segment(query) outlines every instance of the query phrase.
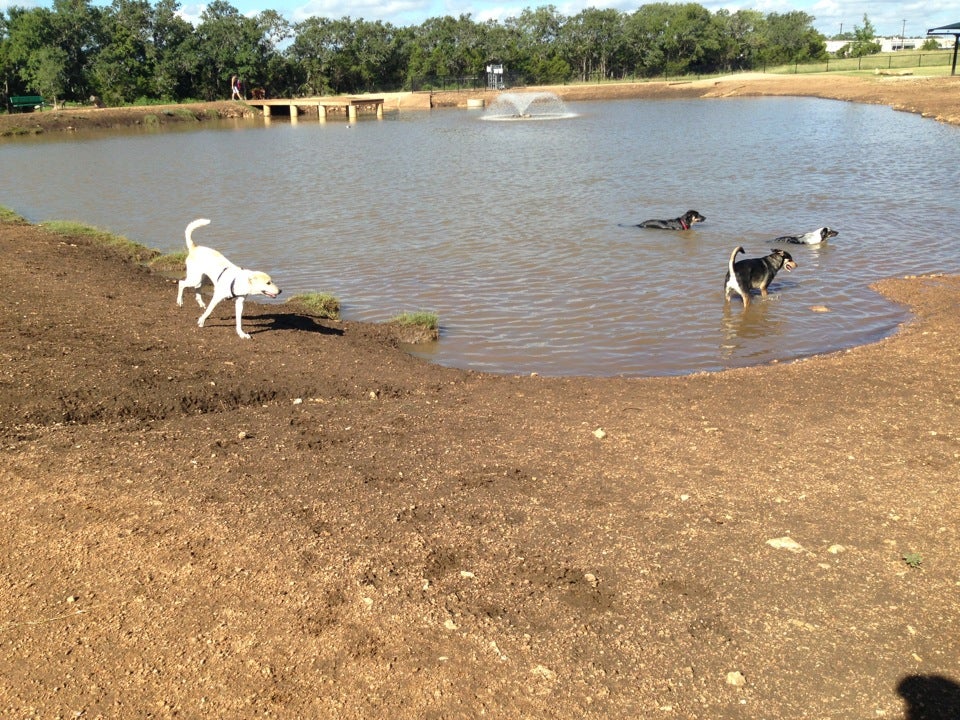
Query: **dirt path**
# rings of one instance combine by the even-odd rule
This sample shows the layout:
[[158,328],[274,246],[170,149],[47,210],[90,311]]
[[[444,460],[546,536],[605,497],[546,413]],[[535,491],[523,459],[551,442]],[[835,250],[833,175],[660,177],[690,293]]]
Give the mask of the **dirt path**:
[[[434,367],[405,355],[380,326],[316,321],[283,306],[247,304],[248,343],[235,336],[228,307],[198,330],[195,307],[175,307],[176,284],[77,238],[60,238],[34,226],[0,223],[0,259],[11,282],[0,305],[0,717],[377,718],[960,718],[960,514],[956,500],[960,460],[960,277],[891,278],[878,288],[917,314],[901,334],[874,345],[794,363],[689,377],[633,380],[493,376]],[[955,86],[945,82],[943,110],[924,105],[933,117],[955,112]]]

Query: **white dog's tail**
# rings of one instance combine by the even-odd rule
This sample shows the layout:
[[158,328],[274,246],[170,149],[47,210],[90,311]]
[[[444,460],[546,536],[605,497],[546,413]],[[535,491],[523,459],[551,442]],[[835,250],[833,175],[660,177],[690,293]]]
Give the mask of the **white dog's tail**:
[[743,246],[737,246],[731,253],[728,264],[728,282],[733,284],[735,287],[740,288],[740,286],[734,270],[735,257],[739,254],[745,252]]
[[195,220],[188,224],[185,230],[185,235],[186,245],[189,251],[194,249],[195,245],[192,239],[192,233],[196,228],[211,224],[209,219],[200,218]]
[[741,246],[735,248],[732,252],[730,256],[728,266],[728,270],[731,276],[734,276],[734,268],[733,268],[736,256],[741,253],[745,252],[743,247]]

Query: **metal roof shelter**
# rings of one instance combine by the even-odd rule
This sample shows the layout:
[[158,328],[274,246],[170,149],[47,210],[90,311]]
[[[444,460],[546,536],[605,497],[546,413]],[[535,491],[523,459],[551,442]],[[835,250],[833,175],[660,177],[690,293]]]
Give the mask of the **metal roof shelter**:
[[927,30],[927,35],[953,35],[955,39],[952,62],[951,75],[955,75],[957,62],[958,48],[960,48],[960,22],[943,26]]

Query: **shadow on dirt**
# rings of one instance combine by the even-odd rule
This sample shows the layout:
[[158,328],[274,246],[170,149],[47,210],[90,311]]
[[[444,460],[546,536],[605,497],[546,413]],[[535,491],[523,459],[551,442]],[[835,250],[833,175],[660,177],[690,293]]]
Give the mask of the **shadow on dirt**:
[[258,320],[267,321],[268,325],[249,330],[252,334],[276,330],[289,330],[318,333],[328,335],[340,336],[344,334],[342,329],[330,327],[319,322],[313,317],[302,315],[286,313],[266,315],[259,316]]
[[960,717],[960,684],[946,677],[938,675],[911,675],[902,679],[897,687],[897,691],[903,698],[907,705],[904,716],[905,720],[955,720]]

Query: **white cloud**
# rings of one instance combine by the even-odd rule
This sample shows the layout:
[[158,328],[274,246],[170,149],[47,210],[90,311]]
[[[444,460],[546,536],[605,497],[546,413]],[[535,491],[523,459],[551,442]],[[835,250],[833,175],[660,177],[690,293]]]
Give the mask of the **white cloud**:
[[[349,12],[344,12],[344,4],[336,0],[310,0],[305,4],[296,6],[288,13],[281,10],[277,10],[292,22],[299,22],[311,17],[321,17],[336,19],[347,16],[353,19],[362,19],[373,22],[379,20],[401,26],[420,23],[424,19],[433,16],[431,9],[433,4],[431,0],[389,0],[385,3],[374,0],[356,0],[349,5]],[[409,17],[421,17],[413,22],[402,20]]]

